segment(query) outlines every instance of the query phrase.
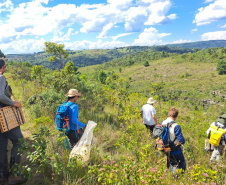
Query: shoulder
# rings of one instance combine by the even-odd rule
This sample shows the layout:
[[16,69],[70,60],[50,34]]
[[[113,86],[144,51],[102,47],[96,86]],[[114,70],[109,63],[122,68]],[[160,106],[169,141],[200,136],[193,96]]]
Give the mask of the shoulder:
[[212,122],[210,126],[215,126],[217,122],[213,122],[213,124]]
[[75,103],[71,103],[69,106],[70,109],[74,109],[78,108],[78,105]]
[[174,123],[174,130],[177,131],[175,130],[180,131],[181,129],[180,125],[176,124],[178,123]]
[[142,109],[147,108],[149,104],[144,104],[142,107]]
[[5,76],[1,74],[0,75],[0,80],[6,80]]

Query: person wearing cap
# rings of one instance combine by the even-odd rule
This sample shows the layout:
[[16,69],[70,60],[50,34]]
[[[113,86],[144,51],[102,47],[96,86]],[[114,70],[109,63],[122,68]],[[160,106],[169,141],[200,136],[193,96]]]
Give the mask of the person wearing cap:
[[153,108],[153,104],[157,101],[155,100],[151,97],[150,97],[145,105],[142,106],[141,110],[140,114],[141,112],[141,117],[143,118],[143,122],[146,127],[146,128],[150,130],[151,134],[153,133],[154,126],[158,124],[158,122],[156,116],[156,111],[154,107]]
[[[13,146],[11,150],[10,163],[10,168],[12,168],[15,164],[19,164],[20,162],[20,155],[18,152],[18,150],[20,146],[19,139],[24,137],[23,136],[20,127],[21,126],[19,126],[15,128],[3,133],[2,134],[0,130],[0,184],[5,182],[8,181],[8,184],[14,184],[19,183],[21,184],[27,181],[20,176],[13,176],[13,175],[9,173],[8,162],[7,148],[8,146],[8,140],[11,140]],[[16,101],[11,100],[11,96],[12,94],[9,86],[4,75],[3,74],[5,71],[6,67],[4,59],[0,59],[0,107],[10,106],[14,106],[19,108],[21,107],[21,103]]]
[[[219,146],[214,146],[214,149],[211,156],[210,161],[214,161],[218,162],[220,161],[224,151],[226,143],[226,133],[224,133],[221,138],[221,140]],[[224,114],[218,118],[217,121],[212,123],[211,126],[215,126],[216,126],[225,130],[226,132],[226,114]],[[209,135],[211,130],[211,127],[207,130],[207,135]]]
[[77,104],[77,102],[80,96],[81,96],[81,92],[80,94],[77,89],[70,89],[66,95],[67,98],[67,102],[72,102],[73,104],[69,106],[69,124],[70,130],[67,135],[68,138],[72,149],[76,143],[77,143],[81,136],[79,132],[80,129],[80,132],[82,127],[83,129],[86,125],[80,122],[78,118],[79,112],[79,108]]

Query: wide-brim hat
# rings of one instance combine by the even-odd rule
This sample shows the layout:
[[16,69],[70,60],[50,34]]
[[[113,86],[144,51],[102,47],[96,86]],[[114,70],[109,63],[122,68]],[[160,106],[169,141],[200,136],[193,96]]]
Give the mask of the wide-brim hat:
[[218,122],[219,122],[225,126],[226,126],[226,114],[224,114],[218,118],[217,121]]
[[153,104],[157,101],[155,100],[151,97],[150,97],[147,102],[149,104]]
[[77,89],[70,89],[66,95],[68,97],[81,96],[81,92],[80,94]]

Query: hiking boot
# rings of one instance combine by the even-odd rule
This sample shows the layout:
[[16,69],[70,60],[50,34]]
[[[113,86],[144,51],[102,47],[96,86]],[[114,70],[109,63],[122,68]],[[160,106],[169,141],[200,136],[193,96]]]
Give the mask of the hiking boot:
[[20,176],[16,176],[10,175],[8,180],[8,184],[11,185],[17,185],[25,183],[27,180],[28,179],[23,178]]

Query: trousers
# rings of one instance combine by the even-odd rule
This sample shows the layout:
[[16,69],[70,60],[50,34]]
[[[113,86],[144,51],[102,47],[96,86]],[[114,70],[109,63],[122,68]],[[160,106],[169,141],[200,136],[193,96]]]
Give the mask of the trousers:
[[18,150],[20,146],[19,139],[23,137],[23,136],[19,126],[13,129],[3,133],[0,133],[0,178],[9,176],[8,159],[7,155],[8,151],[7,149],[8,143],[8,139],[10,139],[13,145],[12,149],[11,150],[10,165],[10,169],[15,163],[19,163],[20,161],[20,155],[18,154]]
[[170,168],[170,170],[175,173],[177,168],[178,169],[186,170],[186,163],[182,150],[181,152],[175,155],[170,155],[170,165],[171,163]]

